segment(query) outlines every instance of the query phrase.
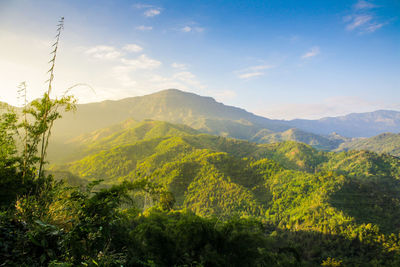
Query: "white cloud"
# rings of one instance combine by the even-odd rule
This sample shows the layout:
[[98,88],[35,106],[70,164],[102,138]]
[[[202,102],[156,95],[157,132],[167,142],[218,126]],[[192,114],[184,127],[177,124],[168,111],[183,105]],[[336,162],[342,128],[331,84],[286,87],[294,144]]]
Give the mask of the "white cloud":
[[139,9],[150,8],[155,7],[152,5],[139,3],[132,6],[136,7],[135,8]]
[[142,47],[136,44],[128,44],[124,46],[123,49],[124,50],[130,52],[134,52],[136,53],[142,51],[143,49]]
[[144,15],[147,17],[153,17],[159,15],[161,12],[161,10],[157,8],[151,8],[153,9],[149,9],[144,12]]
[[353,10],[351,14],[344,17],[343,21],[347,23],[346,30],[351,31],[356,30],[360,33],[371,33],[381,28],[389,22],[381,22],[371,9],[379,8],[379,6],[363,0],[359,0],[353,7]]
[[182,70],[187,68],[187,65],[186,64],[174,62],[174,63],[171,64],[171,68],[172,67],[176,69],[182,69]]
[[139,58],[134,59],[130,59],[122,58],[121,61],[124,64],[113,67],[112,72],[113,77],[122,85],[120,86],[128,87],[132,87],[138,85],[138,81],[132,77],[135,71],[140,70],[153,70],[161,66],[161,62],[157,60],[150,58],[143,54],[138,57]]
[[149,31],[153,29],[153,27],[151,26],[139,25],[141,26],[137,26],[136,29],[136,30],[145,31]]
[[137,9],[148,9],[144,12],[144,16],[149,17],[153,17],[159,15],[161,12],[161,8],[157,7],[153,5],[139,3],[132,6],[136,8]]
[[138,58],[134,59],[124,59],[126,58],[121,59],[121,62],[125,64],[124,65],[129,67],[131,70],[142,69],[149,70],[158,68],[162,64],[160,61],[147,57],[144,53],[142,56],[141,54]]
[[369,9],[376,8],[377,6],[373,4],[363,0],[359,0],[354,6],[354,9],[358,10]]
[[259,76],[263,76],[265,74],[262,72],[252,72],[248,73],[243,73],[238,75],[239,78],[242,79],[246,79]]
[[183,81],[192,81],[196,76],[190,72],[188,71],[184,71],[186,72],[179,72],[174,74],[173,77],[175,79],[177,79]]
[[190,26],[186,26],[182,28],[181,31],[184,32],[191,32],[192,30],[192,28]]
[[175,73],[172,77],[173,80],[176,80],[182,82],[191,87],[197,89],[202,89],[206,87],[196,79],[198,78],[192,73],[188,71],[183,71],[181,72]]
[[241,79],[246,79],[265,75],[265,73],[261,71],[268,69],[271,69],[275,67],[271,65],[257,65],[255,66],[251,66],[247,68],[237,71],[233,72],[236,73],[237,77]]
[[366,29],[367,32],[371,32],[371,33],[379,29],[385,25],[387,23],[381,23],[377,24],[373,24],[369,25]]
[[199,33],[204,32],[205,28],[201,27],[196,27],[186,26],[180,29],[181,31],[186,33],[191,32],[195,32]]
[[119,58],[121,55],[121,53],[114,48],[115,47],[109,46],[100,45],[88,49],[84,52],[87,54],[95,58],[100,59],[111,60]]
[[301,58],[304,59],[311,58],[317,56],[319,53],[320,55],[320,48],[317,46],[313,47],[312,47],[310,51],[309,51],[303,55],[302,56]]
[[346,26],[346,29],[351,31],[366,24],[367,23],[372,20],[372,16],[370,15],[357,15],[353,17],[352,16],[351,23]]
[[131,68],[127,66],[117,66],[113,68],[112,73],[113,76],[122,86],[127,87],[132,87],[136,85],[137,83],[131,76],[132,68]]

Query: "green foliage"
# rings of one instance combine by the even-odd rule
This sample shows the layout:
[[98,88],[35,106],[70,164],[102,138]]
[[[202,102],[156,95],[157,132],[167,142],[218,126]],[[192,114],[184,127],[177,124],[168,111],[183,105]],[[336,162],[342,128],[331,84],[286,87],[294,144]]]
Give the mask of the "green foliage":
[[344,151],[351,150],[366,150],[373,151],[377,153],[387,153],[399,157],[400,155],[400,134],[396,133],[385,133],[369,138],[356,138],[348,142],[342,144],[336,149],[339,151],[346,150]]
[[[68,155],[76,160],[52,167],[51,172],[81,187],[68,187],[62,182],[56,182],[44,170],[49,139],[54,122],[61,117],[60,108],[66,111],[74,109],[74,98],[68,97],[50,100],[56,51],[62,25],[60,21],[50,73],[49,88],[41,99],[34,101],[23,109],[24,118],[21,123],[14,112],[2,113],[0,126],[0,263],[9,266],[319,266],[400,266],[400,160],[395,157],[364,151],[333,153],[318,151],[308,145],[291,141],[266,145],[202,134],[186,126],[156,121],[128,122],[81,137],[81,155]],[[247,134],[252,123],[243,118],[239,121],[243,135]],[[218,128],[232,131],[237,125],[231,122]],[[220,118],[206,119],[207,125],[219,122]],[[206,112],[224,111],[219,105],[213,105],[214,110]],[[184,108],[175,112],[185,119]],[[298,135],[302,133],[292,131],[281,135]],[[22,132],[21,144],[14,140]],[[195,108],[199,108],[199,103],[192,101]],[[229,114],[223,114],[227,119],[232,120]],[[175,100],[161,98],[162,102]],[[103,185],[98,179],[105,179]]]

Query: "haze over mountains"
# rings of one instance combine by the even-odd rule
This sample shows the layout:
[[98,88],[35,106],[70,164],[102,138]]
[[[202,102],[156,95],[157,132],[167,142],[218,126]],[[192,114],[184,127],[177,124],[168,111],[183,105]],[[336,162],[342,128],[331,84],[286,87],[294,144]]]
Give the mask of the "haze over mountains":
[[79,104],[75,114],[68,113],[63,115],[63,119],[56,123],[53,135],[55,142],[66,141],[102,128],[106,128],[120,123],[128,119],[139,121],[147,119],[163,121],[187,125],[200,132],[228,137],[236,138],[261,143],[270,143],[289,140],[303,142],[320,149],[331,150],[338,148],[340,144],[350,141],[355,137],[367,137],[386,132],[400,132],[400,111],[380,111],[365,113],[356,113],[340,117],[324,118],[317,120],[304,120],[298,119],[289,121],[281,120],[273,120],[256,115],[243,109],[218,103],[212,97],[206,97],[174,89],[168,89],[149,95],[127,98],[121,100],[84,104]]
[[369,149],[376,152],[388,152],[395,155],[400,147],[399,142],[392,141],[397,137],[391,137],[389,147],[385,143],[388,136],[367,139],[363,138],[389,132],[396,133],[400,132],[400,112],[396,111],[382,110],[365,113],[354,113],[344,116],[322,118],[318,120],[311,120],[297,119],[288,121],[284,120],[274,120],[258,116],[243,109],[222,104],[209,97],[200,96],[195,94],[174,89],[168,89],[152,94],[113,101],[109,100],[97,103],[79,104],[76,113],[69,113],[63,114],[63,119],[57,122],[52,135],[53,143],[50,152],[58,149],[66,144],[78,144],[77,140],[82,140],[83,136],[97,130],[101,132],[114,132],[124,126],[126,120],[136,123],[147,119],[187,125],[199,132],[245,140],[260,143],[272,143],[284,141],[296,141],[305,143],[319,149],[328,150]]
[[318,134],[329,134],[334,132],[347,137],[371,137],[386,132],[393,132],[395,133],[400,132],[400,112],[389,110],[378,110],[378,111],[362,113],[354,113],[344,116],[322,118],[318,120],[306,120],[300,119],[292,120],[288,122],[292,126],[300,129]]

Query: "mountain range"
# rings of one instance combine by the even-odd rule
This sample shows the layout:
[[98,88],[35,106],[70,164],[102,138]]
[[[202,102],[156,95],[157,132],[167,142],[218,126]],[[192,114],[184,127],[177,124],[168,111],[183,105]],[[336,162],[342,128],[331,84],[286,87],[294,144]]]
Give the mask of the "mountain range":
[[[240,108],[225,105],[216,101],[210,97],[206,97],[174,89],[168,89],[153,94],[113,101],[109,100],[101,102],[77,105],[77,110],[75,114],[69,113],[63,114],[63,118],[55,125],[53,133],[53,149],[49,152],[56,150],[62,145],[93,131],[114,126],[126,120],[141,121],[148,119],[186,125],[200,132],[227,137],[240,139],[260,143],[271,143],[291,140],[305,143],[322,150],[335,150],[345,143],[354,141],[361,137],[367,137],[386,132],[400,132],[400,111],[378,111],[366,113],[355,113],[339,117],[324,118],[317,120],[273,120],[256,115]],[[347,148],[343,145],[343,149]]]
[[[293,253],[298,262],[294,266],[329,266],[373,266],[397,266],[400,222],[400,158],[390,154],[398,153],[399,134],[387,133],[367,138],[348,138],[335,133],[324,135],[308,132],[290,125],[291,121],[269,120],[234,107],[226,106],[212,99],[176,90],[167,90],[152,95],[115,101],[79,105],[76,114],[63,114],[64,118],[58,121],[54,133],[56,141],[51,144],[46,172],[56,179],[65,181],[67,188],[87,188],[77,194],[65,191],[70,198],[79,199],[85,194],[92,196],[89,202],[78,202],[60,209],[57,203],[50,208],[69,213],[72,206],[84,209],[91,203],[103,211],[111,204],[129,217],[136,213],[142,221],[154,212],[164,212],[175,218],[177,211],[212,220],[212,229],[220,221],[225,225],[229,220],[236,224],[240,220],[264,225],[269,232],[268,243],[275,239],[276,251],[284,250]],[[132,186],[142,184],[144,190],[124,194],[125,201],[118,205],[102,201],[111,198],[125,186]],[[148,232],[160,238],[154,240],[150,234],[148,243],[165,245],[165,239],[159,230],[166,229],[156,216],[152,228]],[[143,229],[137,224],[129,223],[121,235],[131,235],[132,229]],[[125,220],[116,220],[101,212],[103,218],[111,219],[106,225],[116,225]],[[248,246],[248,240],[239,235],[240,249]],[[204,229],[200,224],[193,228],[188,226],[182,233]],[[87,226],[86,219],[78,222],[78,232]],[[153,198],[148,194],[153,190],[159,192],[159,198]],[[166,210],[157,204],[162,200],[169,204]],[[55,192],[55,197],[64,203],[63,196]],[[124,247],[142,244],[147,242],[128,243]],[[387,153],[377,153],[364,150],[367,145],[369,149]],[[88,221],[95,221],[91,212]],[[95,185],[96,189],[90,194],[90,188]],[[99,226],[95,225],[93,229],[98,232]],[[180,233],[175,239],[182,239]],[[124,209],[131,205],[132,210]]]
[[400,132],[400,112],[389,110],[378,110],[378,111],[362,113],[353,113],[345,116],[333,117],[328,117],[317,120],[307,120],[299,119],[288,121],[291,126],[310,132],[317,134],[328,134],[335,132],[343,136],[350,137],[371,137],[382,133],[389,132],[397,133]]
[[129,119],[123,123],[87,134],[73,141],[70,145],[76,144],[78,153],[72,154],[61,163],[51,165],[50,170],[57,179],[62,178],[73,184],[80,184],[99,179],[104,180],[104,186],[145,178],[163,186],[174,195],[177,209],[186,208],[202,216],[211,216],[228,217],[236,215],[245,216],[254,216],[278,222],[288,228],[321,230],[328,221],[332,231],[338,227],[351,227],[365,223],[374,223],[383,231],[393,232],[397,230],[400,224],[400,204],[398,195],[400,184],[396,177],[400,174],[400,163],[398,158],[385,154],[380,155],[372,152],[362,151],[336,152],[337,153],[319,151],[306,144],[290,141],[271,144],[258,144],[246,141],[201,133],[185,125],[179,125],[166,122],[149,120],[138,122]]

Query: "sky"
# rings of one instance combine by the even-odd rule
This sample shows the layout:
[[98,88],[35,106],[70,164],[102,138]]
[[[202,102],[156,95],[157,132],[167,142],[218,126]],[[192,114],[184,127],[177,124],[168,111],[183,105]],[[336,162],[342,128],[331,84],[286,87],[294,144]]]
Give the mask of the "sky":
[[51,50],[58,20],[65,17],[56,63],[53,97],[60,96],[70,87],[76,84],[88,84],[76,87],[71,91],[80,103],[96,102],[108,99],[118,99],[149,94],[168,88],[175,88],[205,96],[210,96],[225,104],[243,108],[258,115],[276,119],[306,118],[311,119],[384,109],[400,110],[400,0],[365,1],[361,0],[310,0],[306,1],[290,0],[281,1],[273,0],[256,1],[182,0],[159,1],[53,0],[0,0],[0,101],[15,105],[22,105],[17,96],[17,87],[24,80],[27,84],[27,97],[31,100],[41,96],[45,90]]

